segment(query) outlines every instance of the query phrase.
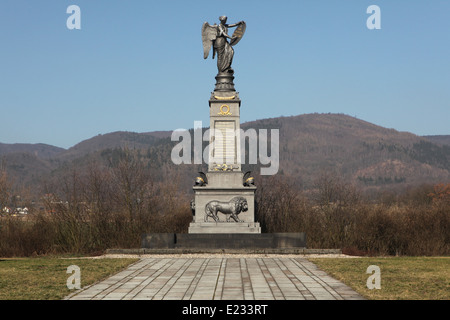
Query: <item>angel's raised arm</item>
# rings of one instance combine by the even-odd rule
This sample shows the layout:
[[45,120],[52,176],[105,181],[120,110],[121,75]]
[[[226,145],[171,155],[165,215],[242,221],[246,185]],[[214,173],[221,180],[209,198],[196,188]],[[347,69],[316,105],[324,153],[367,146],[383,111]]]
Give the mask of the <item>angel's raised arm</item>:
[[240,26],[239,25],[243,23],[243,21],[240,21],[240,22],[234,24],[230,24],[226,26],[233,28],[232,27]]

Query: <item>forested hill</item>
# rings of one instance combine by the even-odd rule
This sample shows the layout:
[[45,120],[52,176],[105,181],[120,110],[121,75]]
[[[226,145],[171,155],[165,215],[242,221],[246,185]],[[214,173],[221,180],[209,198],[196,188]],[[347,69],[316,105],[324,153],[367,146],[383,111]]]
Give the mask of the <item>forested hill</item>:
[[[348,181],[367,188],[397,187],[427,183],[450,182],[450,148],[448,136],[432,136],[422,137],[409,133],[385,128],[344,114],[305,114],[297,116],[272,118],[243,123],[241,127],[245,130],[252,128],[257,132],[262,129],[272,129],[279,129],[279,153],[280,159],[278,176],[288,176],[304,188],[310,188],[320,173],[326,171],[332,171]],[[42,144],[36,145],[16,145],[0,144],[0,155],[2,165],[16,184],[36,188],[48,177],[62,175],[76,168],[81,170],[94,159],[111,166],[111,160],[125,147],[139,150],[140,157],[145,158],[159,180],[172,174],[178,175],[178,184],[189,187],[201,166],[196,165],[177,166],[172,163],[170,156],[172,148],[178,143],[170,141],[171,131],[141,133],[127,132],[116,132],[97,136],[81,142],[68,150]],[[258,175],[259,167],[246,165],[243,169],[249,169]]]

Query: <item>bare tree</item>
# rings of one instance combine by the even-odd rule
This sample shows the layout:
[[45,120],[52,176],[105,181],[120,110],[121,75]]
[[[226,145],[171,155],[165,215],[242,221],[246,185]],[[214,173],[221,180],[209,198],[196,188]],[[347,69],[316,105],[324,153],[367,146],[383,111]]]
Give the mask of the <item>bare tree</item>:
[[12,183],[7,174],[5,162],[4,164],[3,160],[0,164],[0,212],[2,211],[4,207],[9,205],[11,199],[12,191]]
[[357,203],[360,200],[361,196],[357,189],[352,185],[343,181],[337,174],[333,172],[326,171],[322,172],[314,182],[314,191],[312,194],[312,199],[317,205],[324,206],[332,205],[345,206]]
[[300,215],[305,204],[305,200],[297,185],[286,177],[281,178],[277,176],[263,177],[257,177],[258,187],[256,195],[257,210],[256,214],[265,231],[270,232],[288,232],[298,230],[301,226],[299,225]]
[[145,207],[145,203],[149,200],[149,192],[151,188],[151,182],[149,172],[137,151],[126,148],[123,151],[117,164],[112,167],[112,179],[113,183],[116,188],[115,193],[115,199],[117,204],[127,212],[130,221],[134,221],[136,217],[140,217]]
[[99,220],[100,219],[108,219],[109,214],[112,212],[114,207],[111,199],[113,195],[113,189],[112,184],[113,184],[111,171],[107,168],[96,161],[91,161],[88,166],[86,176],[83,180],[84,184],[83,191],[83,196],[89,207],[91,215],[91,219]]

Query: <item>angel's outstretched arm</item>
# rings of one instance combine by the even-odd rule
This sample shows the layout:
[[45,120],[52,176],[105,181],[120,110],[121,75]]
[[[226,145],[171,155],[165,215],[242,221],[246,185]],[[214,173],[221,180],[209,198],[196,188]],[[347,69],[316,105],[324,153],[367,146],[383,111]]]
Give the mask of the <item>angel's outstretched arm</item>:
[[243,23],[243,21],[241,21],[239,22],[234,24],[230,24],[226,26],[228,27],[232,27],[230,28],[235,27]]

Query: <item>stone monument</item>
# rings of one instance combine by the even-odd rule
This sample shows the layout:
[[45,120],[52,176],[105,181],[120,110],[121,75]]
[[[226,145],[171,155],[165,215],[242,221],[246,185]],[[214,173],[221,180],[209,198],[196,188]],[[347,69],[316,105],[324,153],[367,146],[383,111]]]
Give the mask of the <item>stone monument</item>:
[[[209,99],[210,117],[210,141],[208,171],[207,173],[200,172],[200,176],[196,179],[194,187],[194,198],[190,205],[193,210],[193,220],[189,227],[188,233],[224,233],[228,234],[237,233],[261,233],[260,223],[255,222],[255,186],[249,172],[243,173],[241,166],[240,125],[240,113],[241,101],[234,87],[234,71],[231,67],[234,54],[234,47],[242,38],[246,29],[246,25],[244,21],[233,24],[227,24],[227,17],[221,16],[219,25],[205,22],[202,27],[202,40],[204,52],[204,59],[208,58],[211,47],[213,52],[212,57],[217,59],[218,72],[215,87]],[[228,28],[236,27],[232,36],[228,36]]]
[[[209,156],[207,173],[199,172],[193,187],[194,198],[191,202],[191,208],[193,215],[193,221],[189,224],[188,233],[152,233],[142,234],[142,240],[141,245],[145,252],[153,250],[179,249],[185,252],[201,252],[213,250],[237,249],[252,250],[256,252],[275,250],[282,252],[300,253],[306,246],[306,238],[305,233],[261,233],[260,223],[255,222],[255,197],[256,187],[250,172],[243,172],[241,165],[240,126],[240,113],[241,101],[234,87],[234,72],[231,66],[234,54],[234,47],[242,38],[246,29],[246,25],[244,21],[234,24],[226,24],[227,18],[222,16],[219,24],[210,25],[206,21],[202,27],[202,38],[205,60],[212,47],[213,53],[212,57],[217,59],[218,72],[215,87],[209,99],[210,117]],[[232,36],[228,36],[228,28],[236,27]]]

